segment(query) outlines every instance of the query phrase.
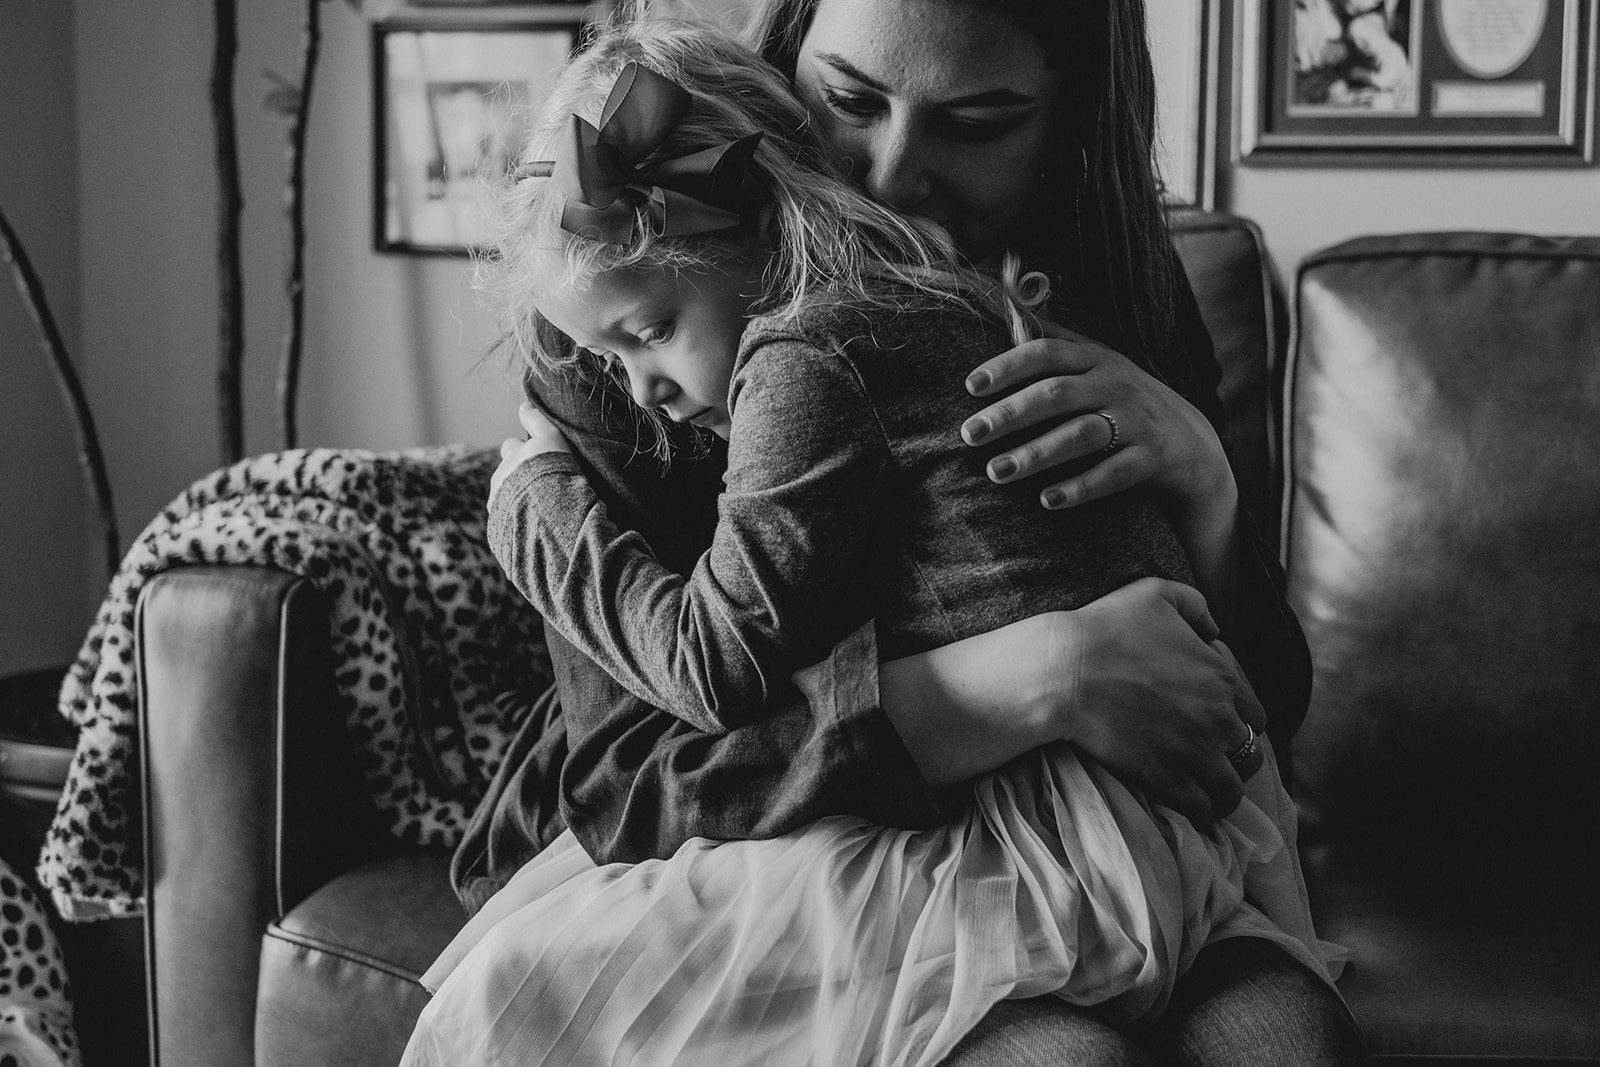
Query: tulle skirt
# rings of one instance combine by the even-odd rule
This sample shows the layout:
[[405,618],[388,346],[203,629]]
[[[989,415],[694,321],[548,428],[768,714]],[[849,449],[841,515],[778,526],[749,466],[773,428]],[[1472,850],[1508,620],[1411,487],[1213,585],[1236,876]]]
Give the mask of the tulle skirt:
[[899,831],[834,817],[772,840],[728,842],[691,839],[670,859],[595,866],[569,832],[529,863],[473,918],[422,979],[434,992],[402,1060],[406,1067],[511,1064],[918,1065],[938,1063],[999,999],[1052,994],[1127,1022],[1156,1016],[1201,946],[1227,936],[1250,935],[1272,939],[1330,982],[1327,950],[1314,937],[1294,842],[1293,808],[1279,781],[1271,751],[1237,812],[1204,834],[1171,810],[1149,804],[1069,746],[1058,744],[1021,758],[977,784],[967,813],[953,824],[927,831]]

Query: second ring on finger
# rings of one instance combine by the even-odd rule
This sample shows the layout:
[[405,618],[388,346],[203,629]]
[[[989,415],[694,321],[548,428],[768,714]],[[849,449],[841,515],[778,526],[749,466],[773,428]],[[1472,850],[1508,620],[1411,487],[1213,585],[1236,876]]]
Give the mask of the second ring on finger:
[[1010,482],[1085,457],[1108,454],[1126,445],[1126,430],[1119,425],[1119,438],[1114,449],[1109,447],[1109,416],[1097,411],[1069,419],[1047,430],[1027,445],[995,456],[987,465],[989,477],[996,482]]

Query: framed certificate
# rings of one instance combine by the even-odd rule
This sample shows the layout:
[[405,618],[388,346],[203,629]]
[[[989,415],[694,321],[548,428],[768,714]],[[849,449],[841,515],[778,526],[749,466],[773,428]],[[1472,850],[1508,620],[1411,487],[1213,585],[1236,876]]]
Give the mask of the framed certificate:
[[1476,165],[1586,163],[1593,159],[1596,31],[1595,0],[1236,0],[1239,159],[1244,163],[1471,163]]

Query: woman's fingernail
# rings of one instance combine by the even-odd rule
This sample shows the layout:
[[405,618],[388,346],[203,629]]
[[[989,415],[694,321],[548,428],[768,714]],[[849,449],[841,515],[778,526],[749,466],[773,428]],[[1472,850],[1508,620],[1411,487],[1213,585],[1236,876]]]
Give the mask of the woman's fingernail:
[[1042,501],[1044,506],[1048,508],[1058,508],[1063,506],[1067,503],[1067,498],[1065,493],[1059,489],[1053,489],[1046,490],[1042,495]]
[[995,478],[1009,478],[1016,472],[1017,466],[1016,461],[1007,456],[1000,456],[991,461],[989,465],[991,476]]
[[970,374],[966,381],[966,388],[973,393],[980,393],[988,388],[992,381],[990,374],[983,370],[978,370]]
[[986,418],[979,416],[971,419],[963,426],[963,433],[969,443],[976,444],[988,437],[992,430],[992,426]]

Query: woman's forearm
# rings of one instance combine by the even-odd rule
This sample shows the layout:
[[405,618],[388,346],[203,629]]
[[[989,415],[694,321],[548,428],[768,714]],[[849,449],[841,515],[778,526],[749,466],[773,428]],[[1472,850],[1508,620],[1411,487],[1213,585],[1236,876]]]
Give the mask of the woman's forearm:
[[1060,691],[1056,675],[1018,669],[1024,662],[1043,662],[1034,652],[1053,639],[1042,615],[916,655],[881,664],[879,678],[881,705],[929,785],[939,788],[960,783],[996,769],[1014,757],[1059,737]]

